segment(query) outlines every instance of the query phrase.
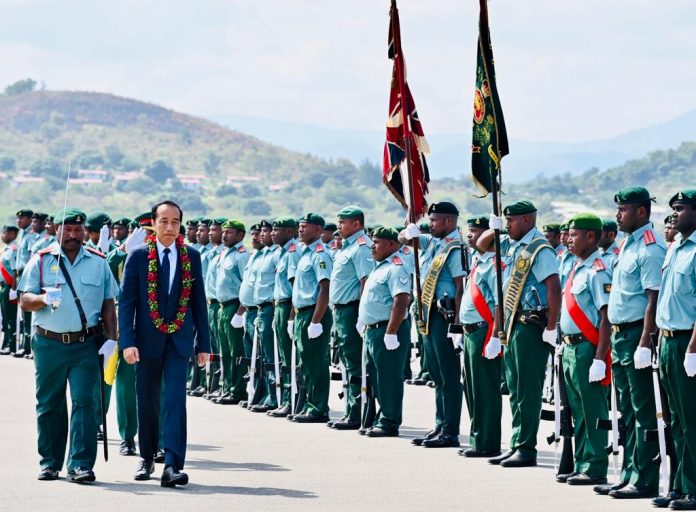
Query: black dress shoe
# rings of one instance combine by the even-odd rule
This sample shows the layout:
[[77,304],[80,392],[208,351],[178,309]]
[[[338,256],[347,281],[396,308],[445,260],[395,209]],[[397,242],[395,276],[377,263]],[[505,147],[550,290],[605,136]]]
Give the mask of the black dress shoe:
[[154,462],[157,463],[164,463],[165,461],[165,452],[162,450],[158,450],[155,455],[154,458]]
[[267,415],[271,416],[272,417],[285,417],[289,415],[290,409],[289,405],[285,405],[281,407],[279,407],[279,408],[267,411]]
[[189,395],[193,397],[202,397],[206,392],[206,388],[202,386],[198,386],[198,387],[190,391]]
[[372,427],[364,434],[368,437],[398,437],[399,435],[398,430],[386,430],[379,427]]
[[240,399],[238,398],[233,397],[229,395],[226,395],[221,397],[214,400],[214,403],[222,405],[236,405],[240,403]]
[[188,482],[188,475],[175,469],[171,466],[166,466],[163,472],[161,479],[161,487],[174,487],[177,485],[186,485]]
[[574,471],[570,473],[557,474],[556,478],[556,482],[561,483],[566,483],[569,478],[578,475],[578,473]]
[[420,377],[416,377],[418,378],[413,379],[411,383],[411,384],[419,386],[423,386],[427,384],[427,380],[424,379]]
[[26,352],[22,349],[18,350],[13,354],[13,357],[17,358],[21,358],[24,357],[25,353]]
[[155,461],[148,461],[141,459],[138,463],[134,476],[134,480],[139,481],[145,481],[150,479],[150,475],[154,474],[155,468]]
[[253,406],[248,409],[252,412],[260,413],[264,413],[270,410],[272,408],[265,404],[258,404]]
[[293,416],[293,422],[302,423],[325,423],[330,420],[328,414],[302,414]]
[[411,443],[416,446],[421,446],[424,441],[435,437],[440,434],[441,431],[440,428],[435,428],[427,433],[425,436],[412,439]]
[[606,477],[594,477],[590,475],[584,473],[581,473],[568,477],[566,483],[570,485],[598,485],[605,484],[607,481]]
[[52,481],[58,479],[59,472],[49,467],[41,469],[38,476],[38,480],[45,481]]
[[683,499],[685,496],[681,491],[672,490],[667,494],[663,496],[659,496],[653,499],[652,502],[653,506],[660,508],[665,508],[669,507],[670,503],[677,500]]
[[535,456],[525,455],[518,451],[515,454],[499,463],[501,467],[513,468],[524,467],[532,467],[536,466],[537,462]]
[[10,355],[11,353],[10,349],[8,348],[0,350],[0,355]]
[[680,499],[672,501],[670,504],[670,508],[674,510],[696,510],[696,495],[687,495]]
[[70,482],[82,484],[87,483],[91,483],[95,481],[95,473],[91,470],[80,468],[76,468],[68,471],[67,476],[67,480]]
[[30,354],[26,354],[25,353],[24,358],[29,360],[33,360],[34,358],[32,353],[28,353]]
[[361,425],[360,421],[352,421],[349,419],[345,419],[333,422],[331,428],[338,430],[359,430]]
[[621,489],[628,485],[628,481],[624,482],[619,482],[615,484],[607,484],[595,486],[592,490],[599,495],[608,495],[612,491]]
[[426,382],[426,385],[431,388],[435,388],[436,387],[436,383],[433,381],[430,380]]
[[490,450],[488,451],[478,450],[474,448],[470,448],[466,449],[462,449],[458,451],[458,454],[468,458],[488,458],[500,455],[500,450]]
[[421,446],[428,448],[438,448],[457,447],[461,446],[457,435],[455,436],[441,432],[438,435],[430,439],[427,439],[422,442]]
[[515,454],[517,452],[514,450],[509,450],[498,456],[490,458],[488,461],[490,464],[497,465],[501,464],[502,461],[506,460]]
[[631,499],[652,498],[656,497],[658,493],[657,490],[640,489],[633,485],[629,484],[621,489],[611,491],[609,494],[611,497],[619,499]]
[[241,400],[238,404],[239,406],[243,408],[247,408],[249,403],[248,400]]
[[326,426],[329,428],[333,428],[333,425],[338,422],[342,422],[347,420],[348,418],[348,416],[344,416],[338,420],[331,420],[326,423]]
[[125,440],[120,443],[120,448],[119,453],[123,456],[131,456],[136,454],[135,441],[131,439],[129,440]]

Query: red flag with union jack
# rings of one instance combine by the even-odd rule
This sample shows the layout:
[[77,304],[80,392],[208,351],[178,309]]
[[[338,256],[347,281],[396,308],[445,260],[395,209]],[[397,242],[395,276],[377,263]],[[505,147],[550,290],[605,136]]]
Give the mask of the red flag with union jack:
[[[388,59],[394,60],[389,103],[389,115],[386,125],[386,138],[383,161],[383,182],[402,205],[408,209],[412,222],[426,214],[429,174],[424,154],[430,152],[416,109],[415,104],[406,80],[405,64],[401,44],[399,17],[396,5],[396,0],[392,0],[390,12],[389,41]],[[404,170],[401,165],[407,158],[407,144],[410,158]],[[403,113],[404,109],[407,113],[405,124]]]

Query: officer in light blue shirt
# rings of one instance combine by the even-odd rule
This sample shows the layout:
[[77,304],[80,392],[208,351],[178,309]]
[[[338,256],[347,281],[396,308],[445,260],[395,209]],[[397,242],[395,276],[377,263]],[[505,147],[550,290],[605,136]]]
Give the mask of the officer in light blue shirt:
[[603,226],[602,237],[600,238],[599,245],[602,257],[608,269],[612,274],[617,261],[620,250],[616,242],[616,237],[618,233],[618,226],[616,222],[606,218],[603,222]]

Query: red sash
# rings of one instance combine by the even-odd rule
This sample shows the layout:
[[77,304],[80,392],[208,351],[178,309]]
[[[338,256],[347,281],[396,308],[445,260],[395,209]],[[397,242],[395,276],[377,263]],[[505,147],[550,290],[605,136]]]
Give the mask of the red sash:
[[[485,356],[486,347],[489,342],[492,335],[493,327],[493,315],[480,289],[476,284],[474,280],[477,268],[478,262],[473,267],[469,281],[471,296],[475,307],[480,316],[487,322],[488,327],[483,347],[482,356]],[[500,355],[502,357],[502,350]]]
[[[563,290],[563,297],[566,308],[571,318],[583,335],[595,348],[599,342],[599,332],[582,310],[578,304],[571,290],[574,275],[577,267],[580,262],[578,262],[572,270]],[[607,387],[611,382],[611,369],[612,361],[610,348],[605,356],[606,370],[605,378],[599,383]]]
[[2,275],[5,281],[11,289],[14,285],[14,277],[6,268],[1,262],[0,264],[0,272]]

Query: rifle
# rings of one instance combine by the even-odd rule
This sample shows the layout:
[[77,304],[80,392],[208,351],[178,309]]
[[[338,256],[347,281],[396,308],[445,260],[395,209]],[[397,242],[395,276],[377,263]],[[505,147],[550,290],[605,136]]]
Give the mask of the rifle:
[[373,426],[374,421],[376,414],[376,401],[373,387],[367,372],[367,344],[363,342],[362,361],[361,396],[361,424],[360,431],[364,432]]
[[108,436],[107,432],[106,409],[106,399],[104,375],[104,356],[99,354],[98,358],[100,373],[100,399],[101,417],[103,432],[103,448],[104,460],[108,462]]
[[623,419],[618,417],[617,390],[615,384],[615,379],[612,378],[611,387],[611,401],[612,417],[608,420],[598,418],[596,427],[601,430],[611,431],[611,443],[606,449],[607,453],[613,455],[614,471],[615,478],[618,482],[619,474],[618,463],[619,447],[625,445],[626,428]]
[[274,363],[275,385],[275,390],[277,402],[276,402],[278,407],[281,407],[282,397],[282,378],[280,368],[279,355],[278,338],[276,334],[275,325],[273,325],[272,328],[273,332],[274,344]]
[[[554,451],[554,463],[558,474],[571,474],[574,470],[574,455],[572,439],[574,432],[572,413],[569,403],[563,374],[562,355],[563,350],[562,348],[556,352],[554,359],[555,378],[554,381],[554,392],[557,399],[554,400],[554,412],[542,410],[541,419],[550,421],[554,421],[554,432],[546,438],[549,444],[555,444]],[[556,464],[558,444],[562,437],[563,443],[561,454],[560,463]]]
[[258,332],[256,319],[254,320],[253,325],[254,332],[253,333],[252,350],[249,371],[249,380],[247,383],[248,404],[249,408],[253,405],[257,387],[256,382],[256,370],[258,354]]

